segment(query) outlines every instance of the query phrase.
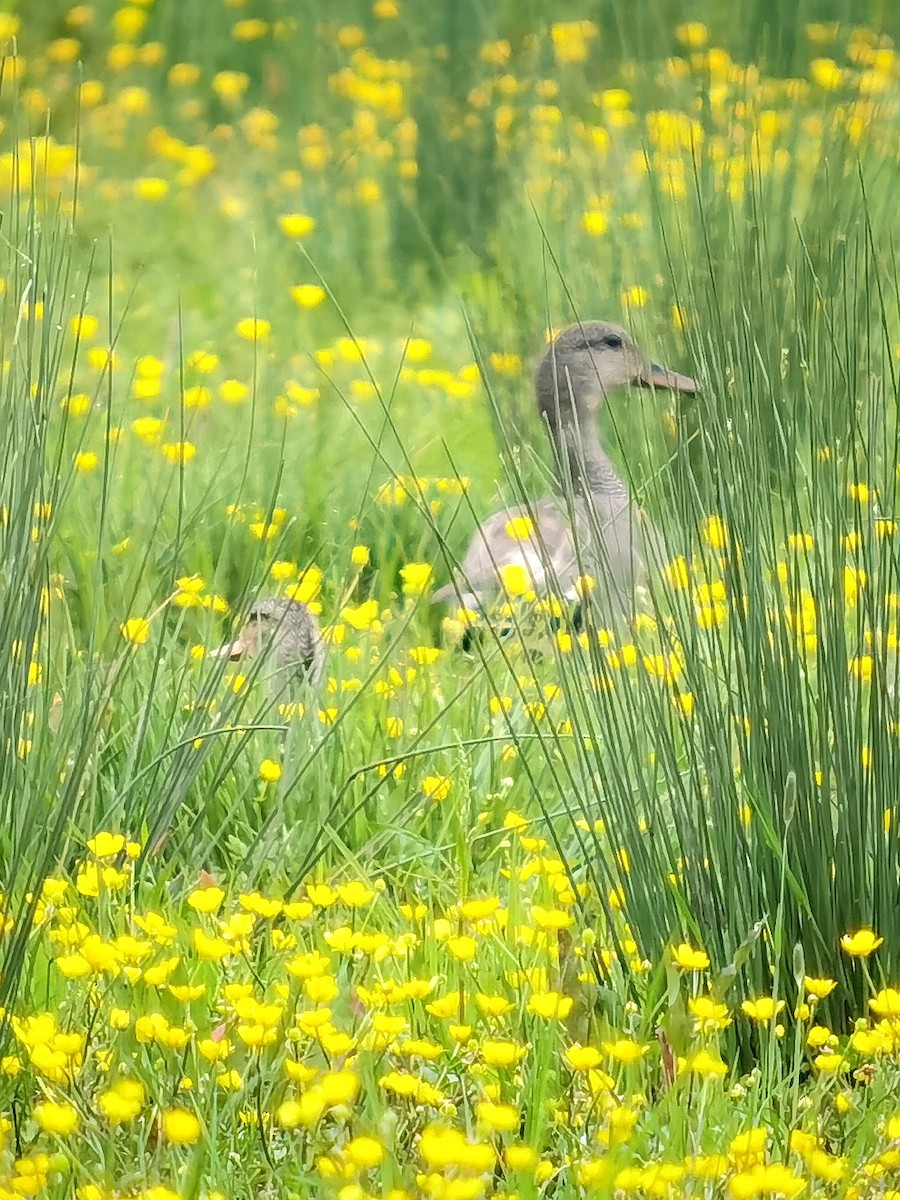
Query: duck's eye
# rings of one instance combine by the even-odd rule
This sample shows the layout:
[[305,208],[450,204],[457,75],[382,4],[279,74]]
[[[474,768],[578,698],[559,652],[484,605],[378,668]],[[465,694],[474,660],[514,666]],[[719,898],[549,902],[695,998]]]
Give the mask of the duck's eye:
[[589,349],[607,349],[618,350],[623,347],[623,339],[618,335],[610,333],[602,336],[591,338],[584,342],[580,348]]

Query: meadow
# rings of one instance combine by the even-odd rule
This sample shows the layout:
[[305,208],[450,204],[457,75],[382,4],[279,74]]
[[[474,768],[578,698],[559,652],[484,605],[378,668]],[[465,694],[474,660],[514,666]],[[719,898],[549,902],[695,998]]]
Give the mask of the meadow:
[[[0,1196],[102,1200],[333,1196],[341,1200],[703,1196],[896,1198],[900,1193],[900,720],[899,273],[895,244],[900,86],[896,12],[837,3],[623,6],[612,3],[215,0],[0,4],[0,392],[4,429],[0,491],[0,887]],[[494,619],[431,604],[481,519],[509,500],[552,492],[554,466],[533,399],[533,370],[553,329],[590,317],[623,322],[653,357],[701,382],[697,396],[619,392],[600,414],[602,439],[665,541],[629,622],[598,627],[514,578]],[[297,597],[317,613],[330,653],[321,688],[292,688],[266,666],[215,658],[257,594]]]

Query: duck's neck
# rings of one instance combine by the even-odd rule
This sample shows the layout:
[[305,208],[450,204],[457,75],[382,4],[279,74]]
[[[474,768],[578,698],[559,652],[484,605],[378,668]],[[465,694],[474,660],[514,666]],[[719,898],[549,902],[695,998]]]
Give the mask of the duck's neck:
[[576,414],[560,414],[563,418],[558,426],[551,426],[551,432],[562,467],[566,474],[565,484],[570,481],[574,492],[584,496],[627,497],[629,491],[602,446],[598,435],[594,416],[579,406]]

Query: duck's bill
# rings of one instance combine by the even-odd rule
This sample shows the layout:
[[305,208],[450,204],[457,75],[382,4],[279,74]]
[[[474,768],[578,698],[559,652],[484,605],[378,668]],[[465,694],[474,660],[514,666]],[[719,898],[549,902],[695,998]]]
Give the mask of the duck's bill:
[[207,657],[213,659],[239,660],[245,656],[247,652],[247,648],[245,644],[240,638],[235,641],[222,646],[214,650],[209,651]]
[[639,386],[650,388],[693,394],[699,392],[699,386],[694,379],[683,374],[671,371],[657,364],[650,364],[645,370],[638,374],[635,381]]

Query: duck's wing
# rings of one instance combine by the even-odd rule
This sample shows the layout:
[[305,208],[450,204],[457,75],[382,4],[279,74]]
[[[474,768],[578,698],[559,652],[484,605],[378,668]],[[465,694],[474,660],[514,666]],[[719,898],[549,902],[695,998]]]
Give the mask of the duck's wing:
[[452,582],[434,592],[433,601],[438,603],[456,600],[464,607],[476,609],[501,590],[504,569],[511,567],[522,567],[536,593],[574,594],[574,583],[578,576],[577,557],[567,516],[557,500],[547,499],[532,505],[510,507],[487,518],[476,532]]
[[[570,512],[562,499],[548,498],[533,505],[511,507],[487,518],[478,529],[452,582],[433,593],[435,603],[457,601],[463,607],[475,610],[501,591],[502,570],[510,565],[523,567],[536,594],[576,599],[579,593],[578,582],[583,575],[595,580],[595,596],[605,610],[627,610],[645,567],[664,561],[661,540],[649,519],[626,495],[594,496],[588,501],[580,497],[573,499]],[[530,538],[516,537],[515,518],[528,518],[533,525]]]

